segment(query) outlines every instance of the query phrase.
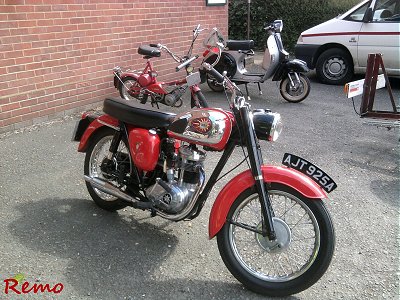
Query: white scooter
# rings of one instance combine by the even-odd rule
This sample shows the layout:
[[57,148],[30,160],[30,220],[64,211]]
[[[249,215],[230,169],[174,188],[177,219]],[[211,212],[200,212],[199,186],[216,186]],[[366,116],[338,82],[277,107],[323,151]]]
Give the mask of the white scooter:
[[[310,81],[305,74],[309,69],[304,61],[297,59],[289,59],[289,53],[284,49],[280,33],[283,27],[283,20],[276,20],[264,28],[269,36],[267,40],[267,47],[264,54],[262,68],[266,71],[263,73],[251,73],[246,70],[245,63],[246,57],[254,55],[253,47],[255,46],[253,40],[239,40],[241,41],[231,40],[227,41],[225,48],[218,63],[213,67],[221,73],[225,71],[230,79],[237,84],[245,84],[247,95],[248,95],[247,83],[257,83],[261,95],[262,93],[260,84],[272,77],[272,81],[280,81],[280,92],[283,98],[289,102],[297,103],[302,101],[309,95],[310,89]],[[223,86],[211,75],[207,73],[207,84],[213,91],[220,92],[224,90]],[[213,57],[208,59],[212,61]]]

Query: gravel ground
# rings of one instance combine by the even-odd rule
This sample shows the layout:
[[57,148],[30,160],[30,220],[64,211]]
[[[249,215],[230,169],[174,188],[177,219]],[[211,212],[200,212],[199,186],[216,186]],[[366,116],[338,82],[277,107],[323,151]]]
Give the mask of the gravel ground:
[[[78,116],[70,116],[0,136],[0,221],[0,299],[17,299],[15,294],[5,294],[5,279],[21,274],[29,283],[62,283],[64,288],[60,294],[22,294],[18,299],[267,299],[244,289],[226,269],[219,255],[215,239],[209,242],[207,234],[209,210],[216,195],[229,178],[218,183],[201,215],[193,221],[173,223],[159,218],[150,218],[149,213],[128,208],[117,213],[108,213],[96,207],[88,196],[82,176],[84,155],[76,152],[77,144],[69,141]],[[399,299],[399,131],[368,126],[354,113],[351,101],[343,96],[343,87],[322,85],[316,82],[311,73],[312,90],[308,98],[299,104],[286,103],[280,96],[275,83],[269,82],[262,85],[264,95],[258,95],[255,86],[250,87],[253,107],[268,108],[281,113],[284,123],[284,132],[275,144],[262,143],[265,162],[279,165],[284,152],[296,154],[314,162],[334,178],[338,186],[326,203],[334,221],[336,233],[336,251],[330,267],[324,276],[308,290],[284,299]],[[205,85],[202,89],[210,103],[220,107],[226,107],[223,95],[211,93]],[[206,171],[210,174],[220,155],[209,153]],[[384,91],[378,91],[377,102],[382,108],[388,99]],[[227,167],[231,167],[242,157],[239,150]],[[395,88],[396,100],[400,89]],[[358,107],[360,99],[355,99]],[[394,85],[400,86],[397,80]]]

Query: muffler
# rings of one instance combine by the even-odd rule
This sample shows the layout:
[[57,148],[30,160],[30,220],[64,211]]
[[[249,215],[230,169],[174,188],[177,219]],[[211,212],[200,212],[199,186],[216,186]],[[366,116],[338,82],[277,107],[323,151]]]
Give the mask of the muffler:
[[86,175],[84,177],[85,181],[89,182],[93,187],[103,192],[119,198],[132,203],[132,204],[136,204],[138,203],[137,199],[134,198],[125,193],[112,184],[97,177],[90,177]]

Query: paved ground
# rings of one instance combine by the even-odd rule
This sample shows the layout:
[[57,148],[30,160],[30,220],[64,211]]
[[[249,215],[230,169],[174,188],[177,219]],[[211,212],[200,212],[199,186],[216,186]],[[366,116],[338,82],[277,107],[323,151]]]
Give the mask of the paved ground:
[[[16,295],[4,295],[5,280],[21,273],[29,283],[63,283],[64,290],[58,295],[45,294],[45,298],[66,299],[266,299],[244,289],[228,272],[219,256],[215,240],[209,241],[207,237],[208,215],[213,199],[224,183],[219,183],[200,217],[190,222],[173,223],[157,218],[150,218],[148,213],[129,209],[113,214],[102,211],[93,204],[85,188],[82,176],[84,156],[76,152],[77,144],[69,141],[77,118],[72,116],[49,124],[26,129],[22,132],[2,135],[0,139],[0,299],[16,299]],[[364,125],[355,113],[350,100],[343,98],[343,87],[322,85],[313,80],[310,97],[300,104],[289,104],[281,98],[275,83],[269,82],[263,85],[264,95],[260,96],[251,88],[253,106],[270,108],[281,113],[285,127],[280,139],[274,144],[263,143],[264,161],[279,165],[284,151],[297,154],[317,164],[336,180],[338,187],[326,202],[334,220],[337,237],[336,251],[331,266],[319,282],[307,290],[288,299],[399,299],[399,131]],[[204,87],[207,98],[217,106],[225,106],[224,97],[210,92]],[[211,171],[219,155],[210,154],[206,170]],[[43,295],[28,294],[20,298],[43,299]],[[237,162],[241,155],[238,151],[235,158]],[[396,89],[396,100],[400,92]],[[378,98],[383,100],[381,91]]]

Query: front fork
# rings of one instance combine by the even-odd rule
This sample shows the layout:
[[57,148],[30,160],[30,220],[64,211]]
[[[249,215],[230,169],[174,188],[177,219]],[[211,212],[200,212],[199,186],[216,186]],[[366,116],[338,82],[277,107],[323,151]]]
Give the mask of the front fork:
[[[291,88],[295,88],[299,85],[300,81],[300,80],[299,76],[297,72],[290,72],[287,74],[289,79]],[[292,76],[294,75],[295,79],[293,80]]]
[[262,225],[262,234],[264,237],[267,236],[269,240],[276,240],[276,235],[273,222],[273,217],[274,215],[272,206],[268,191],[265,185],[261,169],[262,163],[262,156],[261,149],[259,145],[258,140],[255,135],[254,125],[252,121],[249,117],[249,110],[248,106],[245,106],[240,109],[240,113],[245,126],[246,141],[252,175],[255,180],[256,189],[259,196],[260,203],[261,207],[263,220]]

